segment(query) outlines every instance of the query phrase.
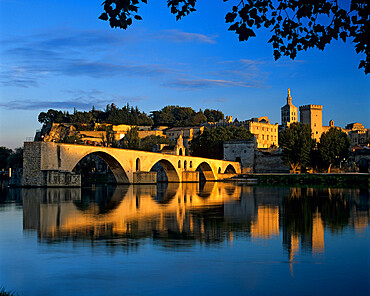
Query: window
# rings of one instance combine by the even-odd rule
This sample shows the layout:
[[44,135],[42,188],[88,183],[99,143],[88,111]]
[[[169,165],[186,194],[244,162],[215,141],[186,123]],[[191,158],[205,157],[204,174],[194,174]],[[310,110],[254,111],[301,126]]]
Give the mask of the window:
[[140,160],[138,157],[136,160],[136,171],[140,171]]
[[189,165],[191,169],[192,167],[192,161],[190,161],[190,165]]
[[267,135],[267,140],[269,140],[269,135]]
[[181,168],[181,161],[179,159],[178,164],[178,168]]
[[262,135],[262,140],[264,140],[264,135]]

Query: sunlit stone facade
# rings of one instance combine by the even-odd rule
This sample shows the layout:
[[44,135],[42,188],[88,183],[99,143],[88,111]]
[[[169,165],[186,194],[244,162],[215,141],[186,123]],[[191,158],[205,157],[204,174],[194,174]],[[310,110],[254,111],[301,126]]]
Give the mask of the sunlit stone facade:
[[310,105],[299,106],[300,116],[300,123],[310,125],[312,132],[312,137],[318,142],[319,142],[321,135],[323,131],[322,120],[322,114],[323,106],[321,105],[317,105],[310,104]]
[[290,91],[290,89],[288,89],[287,104],[281,108],[281,123],[284,128],[289,127],[290,124],[296,122],[298,122],[298,108],[293,105],[292,103],[292,99]]
[[272,146],[278,146],[278,123],[274,124],[270,124],[267,116],[257,118],[253,118],[245,122],[245,127],[255,136],[257,143],[257,148],[269,148]]

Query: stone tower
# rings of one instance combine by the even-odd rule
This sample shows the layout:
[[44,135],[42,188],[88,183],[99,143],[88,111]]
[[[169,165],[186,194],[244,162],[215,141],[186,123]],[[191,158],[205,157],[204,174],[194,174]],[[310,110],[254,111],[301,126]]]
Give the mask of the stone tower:
[[292,104],[292,98],[290,93],[290,89],[288,89],[287,104],[281,108],[281,123],[284,128],[288,127],[291,123],[296,122],[298,122],[298,108],[296,107]]
[[309,105],[299,106],[300,114],[300,122],[303,124],[309,124],[311,128],[312,132],[312,137],[318,142],[320,139],[322,132],[323,129],[322,124],[322,114],[323,106],[321,105]]

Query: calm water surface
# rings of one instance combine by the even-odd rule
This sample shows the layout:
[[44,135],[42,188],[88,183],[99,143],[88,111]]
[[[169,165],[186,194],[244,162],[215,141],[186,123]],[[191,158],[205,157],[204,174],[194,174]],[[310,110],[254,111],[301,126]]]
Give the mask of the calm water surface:
[[369,280],[370,276],[369,257],[370,252],[369,217],[369,189],[259,187],[221,183],[206,183],[205,185],[191,184],[175,184],[152,186],[106,186],[77,189],[12,189],[2,188],[0,198],[0,287],[16,291],[21,295],[370,295]]

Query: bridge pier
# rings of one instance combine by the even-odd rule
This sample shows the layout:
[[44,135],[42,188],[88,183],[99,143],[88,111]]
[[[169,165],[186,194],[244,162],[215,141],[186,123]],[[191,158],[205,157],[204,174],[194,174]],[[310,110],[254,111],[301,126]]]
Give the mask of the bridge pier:
[[157,173],[155,172],[148,172],[142,171],[138,171],[133,173],[133,184],[156,184],[157,182]]
[[182,182],[189,183],[198,183],[199,181],[199,172],[197,171],[183,171],[182,174]]

